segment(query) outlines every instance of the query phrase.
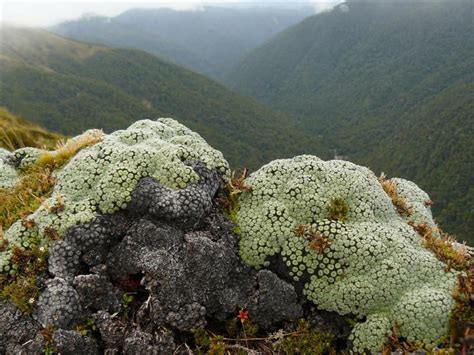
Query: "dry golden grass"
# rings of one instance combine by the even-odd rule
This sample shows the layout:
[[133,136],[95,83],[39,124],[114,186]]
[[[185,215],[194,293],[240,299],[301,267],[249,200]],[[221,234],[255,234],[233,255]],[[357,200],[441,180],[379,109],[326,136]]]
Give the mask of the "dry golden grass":
[[438,259],[442,261],[447,265],[447,269],[464,270],[468,270],[472,262],[472,258],[468,250],[464,245],[457,243],[455,239],[437,227],[431,227],[426,224],[416,224],[410,223],[416,232],[421,236],[424,247],[432,251]]
[[103,133],[99,131],[92,131],[65,142],[59,142],[55,151],[47,151],[39,157],[36,163],[22,174],[19,180],[13,188],[9,189],[0,189],[0,226],[6,229],[17,220],[26,218],[30,214],[34,212],[46,199],[50,197],[56,181],[53,175],[54,170],[58,169],[65,164],[80,150],[84,148],[95,144],[101,141],[103,137]]
[[102,131],[96,130],[94,131],[90,131],[75,138],[67,141],[61,140],[57,143],[55,150],[46,152],[38,158],[36,165],[42,167],[48,166],[59,167],[63,165],[68,161],[82,149],[100,142],[104,135]]
[[330,244],[329,238],[325,235],[321,233],[317,230],[308,225],[299,224],[294,228],[294,232],[296,235],[304,238],[308,244],[309,248],[317,253],[322,253]]
[[379,182],[384,190],[391,199],[393,204],[400,215],[410,216],[413,213],[411,209],[409,209],[406,203],[405,199],[398,195],[396,184],[388,180],[386,180],[385,175],[382,174],[378,179]]
[[27,216],[35,211],[41,204],[45,200],[50,197],[54,186],[55,180],[52,174],[53,170],[49,168],[39,167],[34,167],[25,172],[15,186],[11,189],[0,189],[0,224],[4,230],[8,229],[14,222]]
[[0,147],[12,151],[24,147],[34,147],[48,149],[53,149],[55,146],[57,141],[66,138],[62,135],[49,132],[42,128],[16,116],[9,112],[6,108],[0,107]]

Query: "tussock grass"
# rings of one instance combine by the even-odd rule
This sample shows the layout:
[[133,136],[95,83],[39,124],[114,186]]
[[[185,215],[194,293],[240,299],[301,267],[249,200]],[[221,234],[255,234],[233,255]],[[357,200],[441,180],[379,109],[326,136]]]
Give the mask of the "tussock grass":
[[29,214],[33,213],[45,200],[50,197],[56,181],[53,172],[68,162],[79,151],[84,148],[95,144],[101,141],[103,137],[103,133],[99,131],[91,131],[70,140],[57,143],[56,149],[52,151],[45,151],[38,159],[34,165],[22,173],[20,178],[13,188],[9,189],[0,189],[0,224],[4,230],[6,229],[17,220],[26,218]]
[[11,151],[25,147],[34,147],[38,148],[51,149],[55,147],[57,141],[66,138],[62,135],[50,132],[25,120],[15,116],[4,107],[0,107],[0,147]]

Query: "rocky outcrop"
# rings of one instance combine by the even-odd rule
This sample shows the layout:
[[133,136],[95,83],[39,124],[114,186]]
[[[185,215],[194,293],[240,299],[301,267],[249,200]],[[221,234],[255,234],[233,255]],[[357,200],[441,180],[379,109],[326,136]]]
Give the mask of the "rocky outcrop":
[[[112,215],[101,215],[92,222],[71,228],[62,239],[53,243],[50,250],[48,279],[44,284],[32,316],[22,315],[9,301],[1,304],[1,342],[5,353],[22,349],[40,354],[46,346],[44,338],[38,334],[40,329],[52,326],[51,347],[64,353],[171,353],[177,346],[176,334],[190,332],[192,328],[203,327],[233,319],[240,309],[245,309],[262,330],[276,330],[285,323],[303,317],[303,299],[296,294],[294,287],[269,270],[258,271],[244,264],[239,255],[237,235],[232,232],[234,226],[223,214],[218,202],[222,178],[219,174],[198,164],[192,167],[200,177],[199,182],[180,190],[171,190],[152,178],[144,178],[137,185],[127,208]],[[91,319],[96,326],[95,337],[81,336],[76,327]],[[131,295],[134,299],[127,306],[133,314],[133,320],[124,316],[123,294]]]

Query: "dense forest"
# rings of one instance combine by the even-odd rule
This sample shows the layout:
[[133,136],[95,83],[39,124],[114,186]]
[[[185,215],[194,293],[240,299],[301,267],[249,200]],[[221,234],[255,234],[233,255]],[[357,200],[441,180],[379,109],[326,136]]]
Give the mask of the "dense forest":
[[101,43],[117,47],[140,49],[185,66],[216,79],[221,79],[230,68],[236,64],[253,49],[277,33],[314,12],[313,8],[308,5],[301,4],[300,6],[281,9],[268,7],[256,8],[227,8],[206,6],[199,10],[145,9],[132,9],[112,18],[100,16],[86,16],[77,20],[65,22],[53,27],[52,31],[70,38],[90,42]]
[[336,152],[357,163],[370,166],[377,174],[382,171],[391,176],[402,176],[413,180],[428,191],[435,202],[433,209],[442,226],[464,240],[474,241],[468,232],[473,226],[472,212],[474,208],[473,177],[474,166],[472,145],[473,127],[472,85],[474,74],[474,43],[471,1],[442,2],[368,2],[350,1],[336,7],[333,11],[312,16],[278,35],[253,52],[228,75],[227,83],[242,93],[252,96],[278,110],[285,111]]
[[72,41],[42,30],[4,29],[1,46],[0,69],[0,102],[13,112],[33,121],[50,130],[72,135],[92,127],[101,128],[108,132],[125,127],[141,118],[174,117],[198,132],[212,145],[225,153],[226,157],[236,168],[244,166],[255,168],[273,159],[304,153],[314,153],[324,151],[318,141],[314,141],[285,115],[275,112],[252,99],[243,97],[201,75],[161,60],[142,51],[115,49]]

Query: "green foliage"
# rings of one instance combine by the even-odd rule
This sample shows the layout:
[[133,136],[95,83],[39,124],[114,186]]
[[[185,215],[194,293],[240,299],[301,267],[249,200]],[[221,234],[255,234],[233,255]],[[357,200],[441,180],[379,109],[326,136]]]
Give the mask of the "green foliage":
[[275,112],[249,98],[243,97],[215,82],[195,73],[140,51],[115,49],[75,42],[44,31],[2,28],[3,45],[0,60],[0,102],[11,110],[50,130],[72,135],[80,133],[89,128],[101,128],[107,132],[125,128],[136,120],[147,118],[173,117],[199,133],[214,147],[223,152],[233,166],[247,166],[253,169],[270,160],[318,150],[323,151],[321,142],[305,134],[284,114]]
[[285,354],[291,355],[295,355],[299,354],[303,355],[307,355],[335,354],[333,342],[334,342],[334,335],[312,328],[308,322],[304,320],[299,320],[297,328],[295,332],[285,337],[274,345],[275,350],[280,351]]
[[472,120],[474,87],[474,42],[472,38],[472,1],[462,0],[454,2],[388,1],[350,1],[332,11],[315,15],[284,31],[254,51],[225,80],[230,86],[267,104],[276,109],[289,113],[329,148],[357,163],[371,167],[374,171],[407,177],[427,191],[434,202],[434,211],[443,229],[474,245],[472,212],[474,208],[474,153]]
[[120,311],[121,314],[128,315],[128,311],[129,313],[131,303],[134,301],[135,297],[133,294],[129,293],[123,293],[122,298],[122,303]]
[[405,115],[398,128],[396,133],[383,139],[380,143],[380,147],[368,156],[366,160],[370,166],[377,167],[383,171],[396,173],[407,177],[417,182],[420,187],[429,192],[431,199],[434,203],[432,208],[437,221],[446,231],[469,244],[474,245],[474,220],[471,215],[474,208],[474,146],[471,141],[474,134],[474,127],[470,123],[474,109],[474,85],[460,82],[451,86],[431,99],[409,116]]
[[98,331],[97,327],[93,319],[87,319],[87,320],[81,323],[76,326],[76,331],[85,337],[93,337]]

